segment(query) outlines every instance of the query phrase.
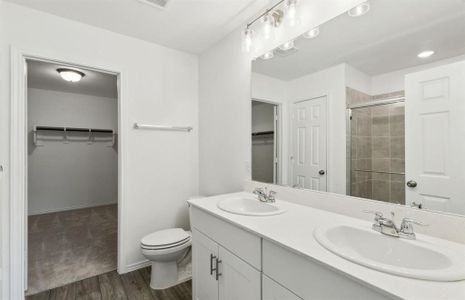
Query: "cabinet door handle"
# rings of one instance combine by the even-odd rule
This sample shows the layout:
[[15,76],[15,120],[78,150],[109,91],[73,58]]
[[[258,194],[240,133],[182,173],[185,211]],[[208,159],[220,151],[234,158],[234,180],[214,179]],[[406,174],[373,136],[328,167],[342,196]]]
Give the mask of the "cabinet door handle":
[[217,257],[212,254],[210,256],[210,275],[213,275],[213,272],[218,270],[216,269],[218,268],[214,268],[213,265],[213,260],[215,260],[216,259],[217,261]]
[[219,264],[223,262],[217,258],[216,259],[216,266],[215,270],[216,274],[216,278],[217,282],[219,280],[219,276],[223,275],[221,274],[223,273],[219,273]]

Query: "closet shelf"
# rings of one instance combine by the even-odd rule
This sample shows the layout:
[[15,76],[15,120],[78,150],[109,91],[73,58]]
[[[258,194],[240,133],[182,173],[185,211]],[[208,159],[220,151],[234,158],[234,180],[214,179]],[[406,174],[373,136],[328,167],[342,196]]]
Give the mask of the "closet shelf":
[[274,135],[274,131],[265,131],[261,132],[254,132],[253,131],[252,136],[261,136],[270,135]]
[[67,133],[86,133],[88,137],[88,140],[90,144],[95,141],[94,134],[98,134],[98,136],[106,135],[110,135],[112,139],[111,146],[115,145],[115,138],[117,134],[115,130],[110,129],[94,128],[65,127],[57,126],[34,126],[33,131],[33,141],[36,146],[43,146],[37,141],[40,139],[39,134],[40,133],[52,132],[63,133],[63,142],[68,143],[69,141],[67,137]]

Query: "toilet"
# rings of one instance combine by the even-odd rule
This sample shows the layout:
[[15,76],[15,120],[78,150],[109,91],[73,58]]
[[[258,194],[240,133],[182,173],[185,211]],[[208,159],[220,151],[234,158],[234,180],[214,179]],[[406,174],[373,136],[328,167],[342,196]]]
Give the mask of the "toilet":
[[191,232],[185,230],[181,228],[172,228],[154,232],[146,236],[141,239],[141,247],[142,253],[148,260],[152,262],[151,273],[151,281],[150,285],[152,289],[165,289],[178,284],[178,268],[177,261],[185,256],[190,248],[192,242],[191,239]]

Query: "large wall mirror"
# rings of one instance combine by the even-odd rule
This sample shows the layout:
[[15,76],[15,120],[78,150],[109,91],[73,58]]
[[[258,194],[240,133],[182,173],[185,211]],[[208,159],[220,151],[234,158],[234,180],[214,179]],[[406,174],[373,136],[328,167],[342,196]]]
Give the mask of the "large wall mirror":
[[369,12],[359,16],[344,14],[257,58],[252,63],[252,93],[251,97],[252,119],[252,180],[350,195],[363,198],[465,215],[465,2],[461,0],[411,0],[407,1],[371,0]]

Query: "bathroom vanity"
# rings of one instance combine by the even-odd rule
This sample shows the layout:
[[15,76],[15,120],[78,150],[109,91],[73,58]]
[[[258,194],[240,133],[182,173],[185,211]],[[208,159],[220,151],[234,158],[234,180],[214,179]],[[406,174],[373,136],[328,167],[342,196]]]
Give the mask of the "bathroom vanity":
[[[367,251],[376,251],[376,247],[372,247],[370,237],[396,243],[400,240],[377,233],[371,229],[372,223],[358,219],[280,200],[271,205],[277,207],[277,211],[266,209],[264,213],[259,206],[253,206],[251,201],[258,201],[257,197],[250,193],[244,192],[189,200],[191,224],[193,235],[193,299],[371,299],[465,299],[465,281],[448,281],[442,277],[431,280],[422,280],[410,277],[418,276],[407,271],[417,268],[443,268],[439,265],[429,266],[428,257],[420,258],[405,265],[406,276],[394,275],[342,257],[322,246],[315,237],[315,233],[322,233],[324,228],[337,228],[347,235],[345,239],[349,241],[356,239],[361,244],[365,243]],[[455,254],[465,253],[465,246],[461,244],[417,234],[417,240],[399,241],[409,247],[436,247]],[[452,270],[429,270],[437,274],[453,274],[460,278],[464,259],[454,257],[459,260],[449,265]],[[405,253],[404,259],[390,258],[401,263],[409,262],[410,253]],[[344,231],[344,228],[351,228],[359,235]],[[368,236],[367,240],[360,238],[360,234]],[[237,204],[237,211],[234,211],[234,200]],[[443,262],[447,263],[449,258],[444,256]],[[403,268],[401,264],[392,272]],[[424,254],[418,251],[420,257]]]

